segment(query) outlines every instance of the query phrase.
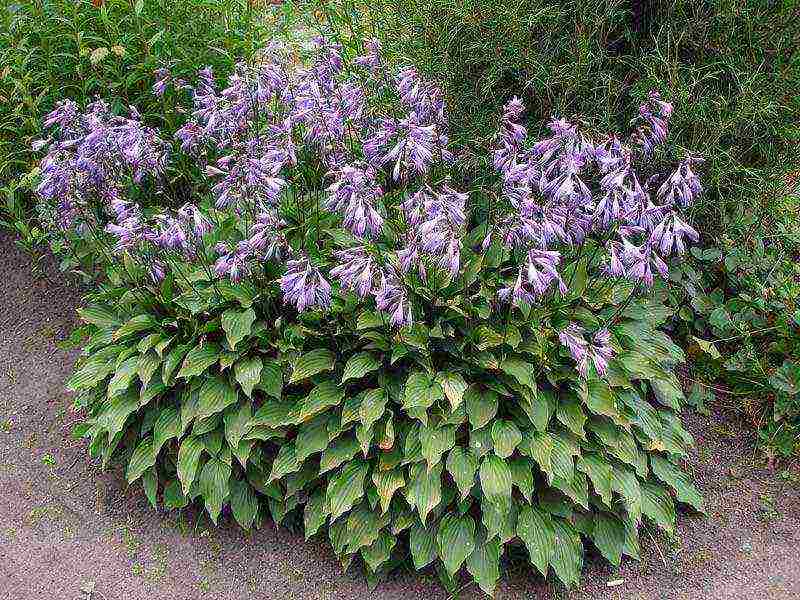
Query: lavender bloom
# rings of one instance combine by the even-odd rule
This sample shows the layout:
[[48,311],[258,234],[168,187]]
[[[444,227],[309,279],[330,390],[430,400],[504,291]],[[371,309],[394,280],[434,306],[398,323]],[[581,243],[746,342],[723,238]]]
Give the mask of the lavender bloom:
[[155,71],[155,73],[157,80],[152,88],[155,96],[160,97],[164,95],[166,88],[170,81],[171,75],[167,68],[160,68]]
[[561,344],[569,350],[570,354],[575,361],[580,364],[585,360],[588,350],[588,344],[584,337],[584,329],[575,323],[570,323],[566,328],[558,333],[558,337]]
[[377,185],[370,169],[365,170],[350,166],[344,166],[338,174],[338,179],[327,189],[330,194],[326,207],[330,210],[342,212],[344,216],[343,223],[346,228],[358,237],[372,236],[377,237],[380,233],[384,220],[375,208],[376,199],[382,194],[382,190]]
[[287,273],[280,279],[280,287],[283,293],[285,304],[293,304],[299,313],[309,308],[328,309],[331,299],[331,288],[318,269],[311,264],[308,258],[304,258],[287,261]]
[[668,121],[673,109],[670,103],[662,101],[657,91],[650,91],[646,102],[640,106],[639,111],[640,117],[645,121],[646,125],[640,132],[640,140],[646,155],[651,153],[654,148],[666,141],[668,133]]
[[691,166],[693,163],[700,162],[700,159],[694,158],[688,158],[681,162],[676,170],[661,186],[658,190],[657,195],[661,202],[668,206],[678,206],[685,208],[691,205],[696,197],[702,193],[702,187],[696,174],[692,171]]
[[576,361],[578,371],[583,378],[587,378],[590,362],[594,365],[597,374],[601,377],[605,375],[610,361],[614,353],[610,344],[611,338],[610,332],[606,329],[598,330],[593,339],[591,345],[586,341],[584,329],[575,323],[572,323],[558,334],[559,340],[569,351],[572,358]]
[[399,70],[397,77],[397,90],[403,102],[422,126],[435,125],[440,129],[445,129],[447,124],[444,110],[444,101],[442,92],[435,84],[422,78],[414,67],[404,67]]
[[661,254],[666,257],[672,254],[674,248],[675,254],[681,255],[685,253],[686,247],[685,239],[687,238],[691,241],[696,243],[699,239],[699,235],[697,231],[679,218],[676,213],[671,213],[652,230],[649,239],[649,243],[660,250]]
[[515,167],[518,153],[527,136],[527,129],[517,122],[524,111],[524,105],[520,99],[515,96],[504,106],[500,132],[498,136],[498,144],[494,152],[493,160],[495,168],[499,171],[505,173]]
[[338,279],[343,289],[354,292],[363,300],[372,290],[374,277],[379,270],[373,258],[368,253],[364,247],[362,246],[335,252],[334,256],[340,261],[340,265],[331,270],[330,275]]
[[[446,150],[448,140],[446,135],[439,133],[435,125],[421,125],[417,116],[413,112],[409,117],[400,121],[397,126],[394,146],[379,161],[380,165],[394,164],[392,171],[392,175],[396,182],[407,178],[412,171],[422,176],[429,171],[435,157],[441,156],[443,161],[448,162],[453,159],[452,153]],[[385,134],[381,133],[381,137],[386,138]],[[367,144],[376,142],[364,142]]]
[[381,282],[379,288],[374,292],[377,309],[390,315],[390,321],[392,325],[399,327],[411,326],[413,323],[413,317],[411,307],[407,293],[398,276],[391,272],[383,272],[381,276]]
[[526,261],[519,268],[517,278],[513,286],[508,286],[499,290],[498,295],[501,301],[511,301],[515,307],[524,304],[533,304],[543,296],[550,288],[553,282],[557,282],[560,293],[567,294],[567,288],[556,269],[561,260],[560,253],[553,251],[531,250],[527,253]]
[[264,260],[274,259],[281,260],[290,254],[290,246],[282,229],[286,227],[287,223],[279,217],[274,208],[263,207],[256,216],[256,222],[252,229],[252,236],[246,241],[254,253],[260,253]]

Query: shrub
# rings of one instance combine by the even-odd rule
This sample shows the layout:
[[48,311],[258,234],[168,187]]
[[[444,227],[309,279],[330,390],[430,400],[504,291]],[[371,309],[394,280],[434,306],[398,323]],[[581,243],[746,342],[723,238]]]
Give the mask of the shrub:
[[[665,175],[656,168],[673,106],[652,93],[640,110],[639,126],[629,139],[582,134],[569,121],[552,120],[549,135],[531,144],[519,119],[525,106],[516,98],[506,105],[491,158],[494,176],[468,181],[448,145],[448,122],[439,88],[409,67],[389,75],[376,40],[367,40],[365,54],[345,62],[339,46],[320,37],[298,63],[275,43],[253,64],[240,64],[222,92],[205,69],[193,89],[191,118],[175,134],[183,153],[204,169],[194,188],[198,202],[173,211],[149,211],[136,203],[154,193],[170,193],[164,178],[171,145],[134,115],[118,116],[100,101],[85,110],[65,101],[46,120],[54,126],[38,189],[48,230],[86,241],[106,263],[107,277],[82,310],[84,353],[69,383],[87,416],[76,433],[89,438],[92,456],[124,461],[129,482],[141,480],[149,500],[174,509],[200,499],[215,523],[225,507],[246,528],[302,511],[306,537],[324,529],[344,565],[360,555],[371,574],[385,573],[408,550],[417,569],[435,562],[450,584],[463,566],[488,594],[498,579],[500,558],[511,541],[521,540],[539,572],[553,571],[565,585],[578,582],[585,538],[613,563],[638,554],[638,527],[645,516],[667,531],[674,530],[675,499],[701,509],[701,498],[679,464],[692,440],[679,423],[683,394],[671,369],[684,355],[659,328],[672,314],[663,304],[667,260],[698,235],[678,214],[701,191],[691,156]],[[184,85],[166,74],[165,86]]]

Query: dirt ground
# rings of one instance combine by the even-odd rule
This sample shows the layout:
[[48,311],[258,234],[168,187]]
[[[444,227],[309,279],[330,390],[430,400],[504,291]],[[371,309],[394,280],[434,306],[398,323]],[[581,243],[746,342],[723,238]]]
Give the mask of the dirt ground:
[[[196,514],[153,512],[139,487],[128,488],[118,471],[103,472],[87,458],[85,443],[69,436],[75,416],[63,387],[76,355],[55,346],[74,326],[78,288],[65,280],[51,262],[42,263],[43,276],[32,274],[31,260],[0,232],[0,287],[4,299],[0,313],[0,600],[104,600],[353,599],[367,597],[386,599],[447,599],[431,573],[400,572],[371,592],[356,568],[344,574],[323,540],[304,541],[301,534],[270,526],[248,536],[228,522],[215,529]],[[676,538],[672,541],[648,531],[642,533],[643,561],[625,561],[619,570],[590,558],[580,590],[566,591],[512,563],[495,596],[501,599],[723,600],[744,599],[800,599],[800,475],[768,472],[753,450],[753,442],[718,408],[710,418],[686,413],[685,420],[697,443],[689,464],[707,501],[708,517],[681,513]],[[480,598],[475,587],[463,588],[460,598]]]

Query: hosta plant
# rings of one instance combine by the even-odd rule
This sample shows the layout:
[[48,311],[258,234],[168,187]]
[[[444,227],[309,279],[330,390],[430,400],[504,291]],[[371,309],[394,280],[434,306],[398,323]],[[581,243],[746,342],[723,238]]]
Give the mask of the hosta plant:
[[[701,190],[690,156],[664,175],[659,167],[671,106],[653,93],[645,100],[630,138],[583,133],[566,120],[552,120],[547,135],[532,143],[519,120],[523,103],[513,99],[505,109],[491,157],[494,176],[467,181],[459,169],[461,154],[448,146],[446,113],[437,87],[408,67],[390,74],[374,39],[350,62],[336,45],[319,38],[310,52],[297,55],[274,43],[256,62],[241,65],[221,91],[205,69],[192,89],[179,84],[193,104],[173,146],[134,114],[113,116],[101,101],[83,110],[67,101],[51,115],[41,181],[42,217],[66,236],[93,245],[108,274],[83,309],[85,350],[69,385],[87,416],[77,432],[89,439],[92,456],[124,460],[128,481],[141,481],[150,502],[174,509],[201,501],[214,521],[226,510],[245,528],[302,514],[306,536],[325,535],[345,565],[359,558],[372,576],[382,574],[409,552],[417,569],[435,563],[448,582],[464,569],[489,594],[496,585],[501,557],[512,544],[525,546],[535,569],[571,585],[579,579],[585,544],[592,544],[613,564],[638,555],[637,530],[645,518],[672,532],[677,501],[701,508],[701,498],[680,465],[692,440],[680,425],[681,387],[671,369],[683,355],[659,327],[671,316],[660,300],[668,261],[698,235],[678,214]],[[188,193],[170,189],[169,165],[174,152],[202,168],[189,203],[176,212],[143,210],[137,201],[154,194]],[[176,83],[164,72],[157,91]]]

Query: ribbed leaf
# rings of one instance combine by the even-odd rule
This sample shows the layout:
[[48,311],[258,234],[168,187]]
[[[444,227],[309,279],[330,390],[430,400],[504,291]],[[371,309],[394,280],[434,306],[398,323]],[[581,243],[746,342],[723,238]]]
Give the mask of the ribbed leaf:
[[422,427],[419,431],[419,437],[422,456],[426,459],[429,470],[439,463],[443,454],[452,448],[455,444],[455,438],[456,426],[438,426],[431,424],[428,426]]
[[237,406],[232,406],[229,410],[225,411],[223,418],[225,431],[225,437],[229,445],[232,449],[238,447],[241,440],[252,429],[250,423],[252,419],[252,406],[250,402],[244,402]]
[[508,458],[515,450],[522,440],[522,434],[516,425],[511,420],[496,420],[492,427],[492,437],[495,455],[496,454],[502,458]]
[[444,392],[440,384],[423,372],[419,371],[409,375],[406,381],[404,391],[404,405],[406,409],[415,408],[419,408],[426,409],[432,406],[434,402],[444,397]]
[[322,451],[328,446],[328,437],[327,426],[328,418],[325,414],[318,417],[301,425],[299,429],[295,440],[296,448],[296,460],[302,464],[308,456]]
[[650,383],[656,398],[662,405],[666,406],[676,412],[680,411],[681,405],[685,398],[678,382],[674,375],[670,373],[671,377],[667,379],[651,379]]
[[626,535],[625,525],[619,519],[606,513],[596,513],[594,520],[594,525],[592,534],[592,538],[595,544],[602,554],[609,562],[615,566],[619,566],[620,562]]
[[640,484],[635,474],[630,468],[613,468],[613,481],[612,486],[613,490],[622,496],[628,514],[633,521],[637,523],[640,521],[642,510],[642,494]]
[[145,354],[140,355],[137,365],[137,373],[143,387],[146,387],[150,381],[153,375],[161,365],[162,361],[155,352],[148,352]]
[[302,421],[306,421],[330,407],[338,405],[342,400],[344,396],[344,390],[338,386],[334,381],[326,380],[316,386],[301,403],[299,419]]
[[256,385],[261,381],[262,367],[262,359],[256,356],[253,356],[237,361],[234,366],[234,375],[236,380],[239,384],[244,392],[248,397],[252,397],[252,392]]
[[113,438],[117,433],[121,432],[126,421],[130,414],[136,411],[138,407],[138,397],[133,391],[129,391],[113,398],[106,403],[97,418],[97,424],[108,431],[109,439]]
[[403,473],[400,469],[385,471],[375,471],[372,475],[372,480],[377,490],[380,499],[382,511],[385,513],[388,509],[392,498],[395,492],[400,489],[405,485],[405,481]]
[[328,514],[326,510],[325,491],[323,488],[318,488],[310,497],[304,508],[304,520],[305,536],[306,540],[317,533],[318,529],[325,523]]
[[556,517],[553,521],[553,528],[555,536],[553,555],[550,562],[557,576],[566,587],[578,584],[583,561],[583,547],[579,534],[569,522]]
[[353,507],[354,503],[364,495],[364,481],[370,468],[367,462],[360,460],[355,460],[344,465],[338,473],[329,479],[326,494],[326,502],[333,521]]
[[273,462],[270,474],[267,483],[278,480],[287,475],[298,471],[301,466],[298,462],[296,457],[295,444],[292,442],[281,446]]
[[225,462],[216,458],[212,458],[204,464],[199,480],[199,488],[204,500],[205,506],[213,522],[216,524],[224,501],[229,496],[229,481],[231,474],[231,466]]
[[182,508],[188,505],[189,500],[184,494],[181,488],[181,484],[178,480],[172,479],[164,485],[163,498],[164,506],[168,509],[177,509]]
[[319,373],[332,370],[335,363],[335,355],[329,350],[321,348],[309,351],[298,358],[293,365],[293,371],[289,382],[294,383],[301,381]]
[[512,486],[512,478],[511,471],[507,463],[501,458],[493,454],[486,456],[481,464],[479,473],[482,491],[488,500],[498,504],[508,500],[511,496]]
[[467,558],[475,548],[475,524],[473,518],[467,515],[459,515],[447,512],[440,521],[436,537],[439,556],[443,563],[448,574],[452,577],[461,567]]
[[381,516],[362,504],[357,508],[350,512],[347,519],[347,554],[358,552],[363,547],[369,546],[377,540],[380,532],[381,528],[388,524],[388,516]]
[[467,388],[467,384],[461,375],[457,373],[445,372],[447,373],[439,373],[436,378],[437,381],[441,386],[451,405],[451,409],[454,411],[460,406],[464,398],[464,394]]
[[133,356],[122,362],[117,368],[107,387],[107,394],[110,399],[123,393],[128,388],[137,372],[138,362],[138,356]]
[[193,436],[189,436],[183,440],[179,449],[177,465],[177,474],[182,486],[183,493],[188,495],[191,486],[195,479],[201,455],[205,447],[201,440]]
[[158,475],[154,465],[143,473],[142,480],[143,489],[148,500],[153,508],[157,508]]
[[351,436],[344,436],[337,439],[323,451],[320,461],[320,474],[324,473],[337,467],[345,462],[350,460],[358,453],[359,447],[358,441]]
[[513,377],[521,384],[535,392],[537,388],[533,378],[535,371],[535,366],[521,359],[512,357],[504,360],[500,363],[500,369],[504,372]]
[[534,464],[529,458],[516,458],[508,462],[511,471],[513,484],[519,489],[525,499],[530,503],[532,500],[532,494],[534,490],[534,483],[533,470]]
[[258,510],[258,500],[253,490],[246,480],[234,480],[231,485],[231,495],[230,502],[233,515],[236,520],[244,529],[249,530],[252,526]]
[[589,453],[580,457],[577,464],[577,468],[588,476],[591,481],[594,488],[595,492],[601,499],[606,506],[610,507],[612,498],[613,469],[609,463],[599,455]]
[[235,349],[236,344],[251,333],[252,326],[255,321],[256,317],[255,311],[251,308],[244,310],[230,308],[222,313],[220,320],[221,325],[226,335],[227,340],[231,349]]
[[366,352],[362,352],[351,357],[347,362],[345,366],[341,381],[343,383],[351,379],[360,379],[368,373],[373,371],[379,368],[380,364],[376,357],[372,353]]
[[170,351],[164,360],[162,370],[162,379],[165,384],[169,384],[175,371],[184,359],[191,345],[187,344],[182,344],[177,346]]
[[238,398],[237,392],[229,382],[221,377],[217,376],[213,376],[206,379],[200,388],[198,398],[199,402],[197,418],[201,419],[219,413],[229,406],[237,402]]
[[150,329],[157,325],[152,316],[148,314],[142,314],[134,317],[129,320],[116,330],[113,336],[113,340],[117,341],[132,334]]
[[261,378],[255,389],[263,390],[268,395],[280,400],[282,396],[283,380],[283,375],[279,364],[273,361],[263,359],[262,363]]
[[456,445],[449,453],[446,464],[447,469],[453,478],[461,494],[462,499],[467,497],[474,483],[476,473],[478,469],[478,458],[468,450]]
[[[177,377],[187,379],[200,375],[210,366],[214,364],[219,359],[220,351],[218,346],[213,343],[201,343],[192,348],[186,355],[184,359],[180,370]],[[164,377],[166,383],[169,377]]]
[[440,462],[428,472],[425,465],[417,463],[411,467],[408,484],[406,488],[406,498],[409,505],[416,508],[424,525],[428,515],[441,501],[441,482],[442,466]]
[[475,548],[466,561],[466,566],[468,571],[473,577],[475,581],[479,586],[488,596],[493,597],[496,586],[499,579],[499,564],[502,548],[500,540],[496,537],[487,541],[483,536],[477,543]]
[[579,394],[589,410],[596,415],[609,417],[613,419],[619,417],[618,405],[616,397],[614,393],[605,381],[591,380],[586,383],[585,387],[579,388]]
[[475,429],[481,429],[493,419],[497,412],[499,404],[497,394],[490,390],[481,391],[477,386],[471,385],[465,392],[464,396],[467,412],[471,426]]
[[127,481],[131,483],[141,477],[144,472],[155,464],[155,456],[153,452],[153,439],[149,437],[141,441],[136,448],[131,456],[130,460],[127,467],[126,476]]
[[361,550],[361,555],[364,561],[372,572],[376,572],[378,568],[389,560],[392,551],[397,542],[397,538],[385,532],[381,532],[375,542],[370,546]]
[[361,403],[359,407],[358,414],[360,420],[364,428],[369,428],[383,416],[388,399],[383,389],[372,389],[364,392],[361,396]]
[[569,430],[581,438],[585,438],[584,426],[586,422],[587,418],[583,411],[579,402],[574,396],[570,395],[568,397],[562,398],[559,402],[557,410],[557,419]]
[[83,308],[79,308],[77,311],[83,322],[94,325],[101,329],[103,329],[119,325],[120,321],[117,315],[109,307],[98,305],[90,305]]
[[517,534],[525,545],[529,553],[531,561],[543,576],[547,575],[548,566],[553,558],[555,539],[555,532],[550,514],[536,506],[525,506],[519,513],[517,524]]
[[260,425],[275,428],[286,425],[295,424],[299,421],[300,408],[296,402],[292,401],[286,401],[284,402],[271,400],[264,403],[255,414],[251,422],[255,427]]
[[641,484],[642,512],[666,532],[670,534],[674,533],[676,517],[674,503],[668,491],[663,487],[645,482]]
[[437,555],[436,541],[433,532],[429,529],[417,523],[410,529],[410,549],[415,568],[421,570],[436,559]]
[[163,446],[167,441],[180,435],[181,431],[181,421],[177,408],[173,407],[166,407],[161,410],[153,428],[153,453],[156,457]]
[[703,501],[702,497],[696,488],[692,483],[688,475],[667,459],[657,454],[650,454],[650,465],[655,476],[660,480],[671,487],[676,493],[678,500],[684,503],[689,504],[699,511],[703,512]]

